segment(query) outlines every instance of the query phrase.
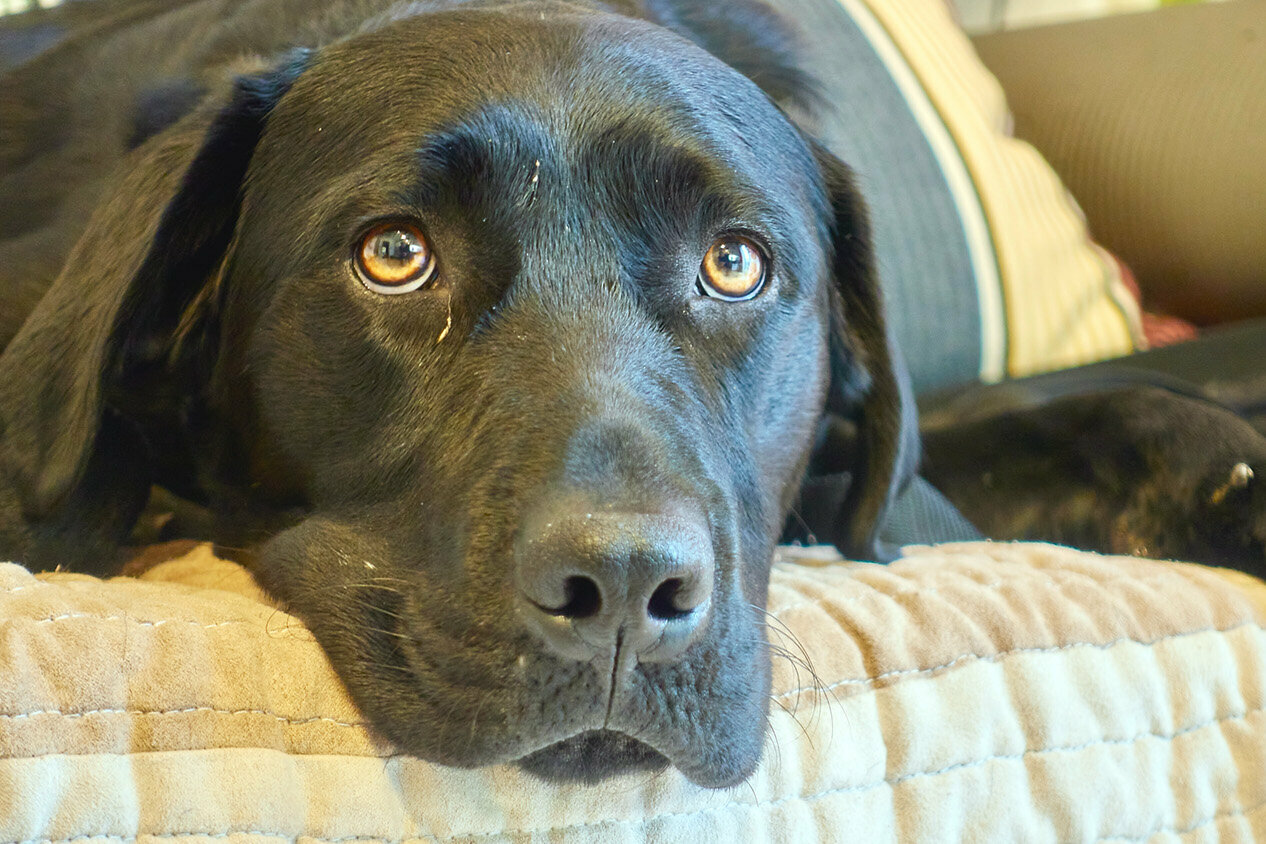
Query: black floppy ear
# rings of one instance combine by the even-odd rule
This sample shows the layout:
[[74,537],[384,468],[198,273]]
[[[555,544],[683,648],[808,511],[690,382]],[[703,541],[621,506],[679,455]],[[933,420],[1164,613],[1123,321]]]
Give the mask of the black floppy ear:
[[917,471],[920,453],[917,414],[910,379],[887,328],[866,209],[848,167],[816,143],[810,143],[827,188],[832,227],[830,343],[831,379],[822,429],[801,494],[799,513],[809,531],[820,540],[834,544],[850,559],[889,561],[900,551],[879,540],[879,532],[890,506]]
[[158,428],[175,424],[206,382],[200,376],[213,352],[217,278],[237,220],[242,182],[268,113],[301,70],[305,56],[295,55],[273,74],[239,79],[225,99],[205,104],[127,155],[57,278],[0,357],[0,556],[38,566],[59,564],[101,569],[112,565],[117,545],[127,537],[170,446],[180,435]]

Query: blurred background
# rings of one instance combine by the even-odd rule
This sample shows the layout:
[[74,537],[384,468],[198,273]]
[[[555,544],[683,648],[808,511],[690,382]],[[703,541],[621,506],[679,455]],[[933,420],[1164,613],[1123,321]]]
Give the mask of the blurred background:
[[[969,33],[974,34],[1093,18],[1115,14],[1146,11],[1162,7],[1204,2],[1222,2],[1222,0],[951,0],[958,11],[961,24]],[[30,2],[30,0],[16,0],[16,2]]]
[[[974,34],[1097,17],[1112,14],[1144,11],[1160,7],[1198,2],[1219,2],[1223,0],[951,0],[957,11],[961,23],[968,32]],[[35,8],[50,8],[63,4],[68,0],[0,0],[0,15],[16,13]]]

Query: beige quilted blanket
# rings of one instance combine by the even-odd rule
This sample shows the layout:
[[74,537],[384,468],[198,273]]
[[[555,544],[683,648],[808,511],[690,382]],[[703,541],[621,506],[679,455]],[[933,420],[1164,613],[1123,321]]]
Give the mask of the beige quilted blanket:
[[727,791],[702,791],[672,772],[615,779],[594,788],[544,785],[511,767],[456,771],[398,755],[367,732],[311,638],[296,620],[264,604],[243,571],[200,550],[137,579],[97,580],[63,573],[34,577],[16,565],[0,565],[0,842],[231,841],[274,842],[719,841],[757,840],[1196,841],[1266,839],[1266,585],[1239,574],[1179,564],[1094,556],[1047,545],[979,544],[912,549],[892,567],[840,563],[810,550],[788,551],[774,573],[770,607],[805,646],[817,675],[778,659],[766,761],[750,782]]

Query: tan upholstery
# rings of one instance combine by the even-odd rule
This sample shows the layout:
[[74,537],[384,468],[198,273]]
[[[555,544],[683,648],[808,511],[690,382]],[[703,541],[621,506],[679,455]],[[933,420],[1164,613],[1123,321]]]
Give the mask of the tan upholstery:
[[[763,764],[749,783],[722,792],[696,788],[676,773],[618,778],[595,787],[544,785],[512,767],[457,771],[399,755],[368,732],[310,636],[295,619],[263,603],[243,571],[200,550],[136,580],[29,574],[18,566],[0,564],[0,842],[171,841],[298,842],[401,841],[840,841],[925,840],[1034,841],[1150,838],[1246,841],[1266,837],[1266,585],[1234,572],[1127,558],[1105,558],[1047,545],[979,544],[912,549],[892,567],[838,563],[830,553],[788,550],[773,574],[770,608],[795,636],[812,668],[776,659],[770,737]],[[790,639],[773,632],[773,641],[800,653]]]

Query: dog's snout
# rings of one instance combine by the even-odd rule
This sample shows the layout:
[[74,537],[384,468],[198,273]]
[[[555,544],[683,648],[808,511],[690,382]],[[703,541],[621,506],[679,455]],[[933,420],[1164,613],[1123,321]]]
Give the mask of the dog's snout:
[[708,616],[713,588],[714,566],[711,537],[702,519],[676,515],[608,512],[573,512],[537,520],[536,526],[525,528],[516,549],[516,577],[522,614],[529,629],[559,656],[584,661],[612,652],[616,645],[643,663],[675,660],[690,644]]

